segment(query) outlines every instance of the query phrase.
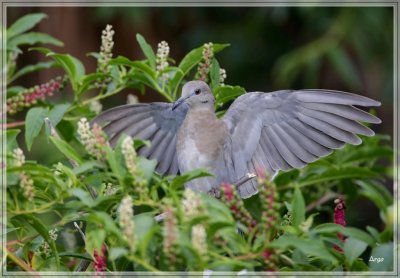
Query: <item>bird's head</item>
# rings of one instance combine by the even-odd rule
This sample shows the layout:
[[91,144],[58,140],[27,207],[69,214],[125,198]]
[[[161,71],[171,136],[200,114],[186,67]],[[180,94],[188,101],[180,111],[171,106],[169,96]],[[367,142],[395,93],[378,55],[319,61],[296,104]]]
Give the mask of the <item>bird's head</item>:
[[185,102],[190,108],[208,108],[213,109],[215,101],[215,99],[209,87],[205,82],[201,81],[190,81],[184,85],[182,91],[182,95],[173,105],[172,110],[176,109],[180,105]]

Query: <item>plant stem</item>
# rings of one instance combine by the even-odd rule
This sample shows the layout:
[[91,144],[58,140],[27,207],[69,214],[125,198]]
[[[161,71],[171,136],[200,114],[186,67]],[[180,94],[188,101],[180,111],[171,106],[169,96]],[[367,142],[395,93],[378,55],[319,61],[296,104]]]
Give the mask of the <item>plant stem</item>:
[[11,260],[15,263],[23,270],[27,272],[33,273],[34,277],[42,277],[36,273],[31,267],[19,258],[7,249],[3,249],[4,251]]

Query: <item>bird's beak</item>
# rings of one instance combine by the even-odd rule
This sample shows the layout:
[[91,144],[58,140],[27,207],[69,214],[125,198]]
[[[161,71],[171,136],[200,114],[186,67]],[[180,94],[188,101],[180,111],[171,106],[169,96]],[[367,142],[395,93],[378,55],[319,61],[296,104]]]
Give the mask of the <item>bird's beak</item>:
[[185,102],[185,100],[189,97],[182,97],[180,98],[176,101],[173,103],[172,110],[174,110],[184,102]]

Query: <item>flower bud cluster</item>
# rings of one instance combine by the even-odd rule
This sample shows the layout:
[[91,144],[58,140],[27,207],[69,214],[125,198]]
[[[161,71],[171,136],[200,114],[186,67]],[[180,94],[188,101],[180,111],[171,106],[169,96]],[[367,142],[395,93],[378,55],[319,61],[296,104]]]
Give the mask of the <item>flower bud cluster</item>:
[[260,188],[259,191],[261,203],[262,212],[261,219],[261,224],[264,230],[267,231],[276,226],[279,216],[279,210],[280,206],[278,202],[278,195],[274,183],[269,183],[264,179],[259,179]]
[[204,44],[203,49],[202,56],[202,62],[199,63],[196,76],[196,79],[201,80],[205,82],[207,82],[207,75],[209,72],[211,68],[212,60],[214,56],[213,45],[210,41],[209,43]]
[[110,196],[115,194],[118,190],[112,183],[106,183],[108,184],[103,183],[104,188],[103,193],[106,196]]
[[106,153],[105,146],[108,146],[108,144],[105,133],[102,130],[100,126],[96,123],[93,126],[91,130],[90,125],[86,118],[81,118],[78,124],[78,134],[81,142],[89,154],[95,157],[99,160],[104,160]]
[[[19,173],[20,183],[20,187],[22,190],[24,197],[28,199],[29,201],[33,201],[34,195],[34,182],[28,174],[23,171]],[[20,148],[17,148],[13,150],[12,155],[13,159],[13,163],[16,167],[20,167],[24,165],[25,163],[25,156],[23,152]]]
[[220,73],[220,77],[219,82],[221,86],[224,86],[225,85],[224,82],[227,77],[226,70],[222,68],[220,68],[219,75]]
[[124,157],[126,166],[129,172],[132,176],[134,181],[134,191],[139,194],[140,197],[143,197],[147,195],[148,191],[147,182],[142,176],[142,171],[138,168],[137,163],[137,154],[134,148],[132,138],[128,135],[123,141],[121,146],[121,150]]
[[101,250],[100,251],[94,250],[93,254],[94,258],[94,260],[93,265],[96,272],[102,272],[106,271],[106,251],[106,247],[103,243]]
[[14,149],[12,154],[14,161],[14,165],[17,167],[21,167],[25,162],[25,156],[22,150],[23,149],[17,148],[15,149]]
[[183,201],[182,199],[182,204],[184,211],[185,221],[189,221],[194,217],[198,216],[204,213],[204,208],[199,194],[188,188],[186,188],[184,192]]
[[138,97],[132,94],[128,94],[127,99],[127,104],[135,104],[139,103]]
[[193,226],[191,230],[191,239],[193,247],[198,251],[201,256],[201,257],[205,258],[207,255],[207,236],[206,231],[203,225],[201,224],[196,224],[198,225]]
[[124,236],[128,243],[131,250],[131,251],[135,251],[135,243],[136,241],[134,231],[134,223],[133,218],[134,214],[132,206],[132,198],[129,196],[127,196],[122,199],[121,203],[118,208],[119,224],[122,229],[123,233]]
[[98,70],[101,72],[105,73],[109,72],[109,68],[108,64],[112,57],[112,51],[114,44],[113,37],[115,32],[112,29],[112,25],[106,25],[106,27],[102,32],[101,40],[100,55],[98,62]]
[[[347,224],[345,218],[345,211],[346,207],[345,202],[343,198],[339,198],[334,200],[335,206],[336,204],[334,211],[334,223],[340,225],[344,227],[346,227]],[[340,241],[344,242],[345,241],[345,237],[343,234],[339,233],[337,235]],[[335,249],[340,252],[343,252],[342,248],[336,245],[334,245],[334,249]]]
[[165,215],[163,230],[163,253],[167,260],[171,271],[175,265],[179,259],[178,256],[178,252],[176,242],[177,244],[178,235],[177,220],[175,208],[169,203],[165,205],[164,211]]
[[263,262],[266,268],[265,271],[275,271],[277,270],[277,266],[276,262],[278,261],[278,256],[273,252],[275,251],[270,249],[266,249],[262,251],[261,256],[263,260]]
[[53,79],[46,83],[24,90],[16,95],[11,97],[7,99],[6,103],[7,107],[7,111],[10,115],[15,114],[20,111],[27,107],[31,107],[32,105],[37,103],[38,100],[44,100],[46,97],[51,96],[63,88],[65,83],[66,77],[58,77],[55,79]]
[[236,220],[239,221],[245,225],[250,230],[251,230],[255,227],[257,223],[246,209],[244,206],[242,199],[239,197],[236,191],[233,186],[227,183],[223,183],[221,186],[222,192],[222,201],[227,204]]
[[[114,44],[113,37],[115,33],[113,29],[112,25],[106,25],[106,28],[102,31],[100,51],[98,61],[97,71],[101,73],[106,74],[110,73],[111,69],[109,63],[112,58],[112,52]],[[111,82],[111,77],[107,76],[109,77],[101,78],[95,83],[95,88],[106,88],[108,83]]]
[[33,187],[34,182],[25,172],[21,172],[20,175],[20,186],[23,191],[23,193],[24,197],[30,201],[33,201],[35,195],[34,192],[34,185]]
[[51,240],[56,241],[58,237],[58,229],[56,228],[52,229],[48,232],[48,233]]
[[162,81],[164,81],[164,82],[168,80],[168,74],[162,72],[169,66],[168,59],[168,58],[170,50],[168,43],[165,41],[163,41],[158,44],[158,47],[156,57],[156,66],[157,76],[161,76]]
[[90,102],[89,107],[90,111],[94,112],[96,115],[100,113],[102,111],[103,107],[99,100],[94,100]]

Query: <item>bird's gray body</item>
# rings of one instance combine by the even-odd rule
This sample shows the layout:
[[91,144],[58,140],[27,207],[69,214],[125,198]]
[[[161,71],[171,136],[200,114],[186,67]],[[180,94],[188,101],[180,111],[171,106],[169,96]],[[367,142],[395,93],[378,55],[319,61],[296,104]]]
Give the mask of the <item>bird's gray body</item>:
[[[156,103],[120,106],[107,111],[96,118],[93,122],[106,123],[104,130],[110,137],[111,145],[115,144],[120,135],[124,134],[151,141],[152,145],[139,150],[139,154],[149,158],[158,160],[157,171],[161,174],[173,174],[182,173],[199,168],[205,168],[215,176],[192,180],[186,185],[196,191],[208,192],[212,189],[217,189],[222,182],[235,183],[249,173],[256,173],[258,169],[263,169],[272,175],[280,170],[286,171],[295,168],[301,168],[321,157],[329,155],[335,149],[341,148],[347,143],[356,145],[362,143],[357,134],[372,136],[374,132],[359,122],[380,123],[378,118],[353,106],[380,106],[379,102],[365,97],[343,92],[323,90],[305,90],[293,91],[287,90],[268,93],[259,92],[247,93],[237,98],[222,119],[217,119],[214,110],[214,97],[207,85],[201,81],[190,81],[183,88],[181,98],[173,104],[167,103]],[[238,187],[239,194],[245,199],[258,192],[256,179],[251,179]]]

